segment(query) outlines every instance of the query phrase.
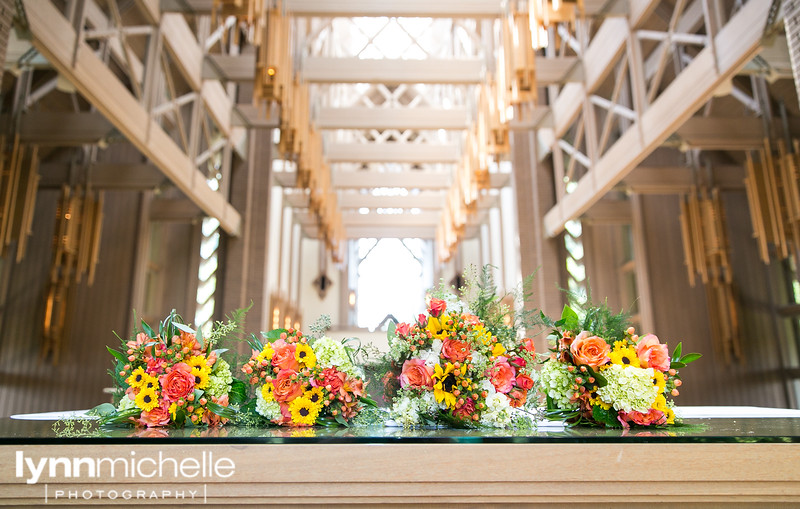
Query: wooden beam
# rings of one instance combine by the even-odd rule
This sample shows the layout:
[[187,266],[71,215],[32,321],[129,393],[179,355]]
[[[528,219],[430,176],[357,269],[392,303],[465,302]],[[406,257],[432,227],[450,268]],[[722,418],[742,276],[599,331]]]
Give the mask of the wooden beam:
[[427,0],[406,0],[402,2],[398,2],[391,0],[338,0],[334,2],[329,0],[286,0],[284,5],[289,13],[295,16],[310,17],[359,17],[363,16],[410,17],[480,18],[496,18],[503,14],[503,3],[497,0],[438,0],[434,2]]
[[707,46],[695,58],[676,78],[641,117],[641,121],[630,127],[579,182],[573,193],[558,202],[545,216],[545,225],[548,236],[555,236],[563,230],[565,222],[584,213],[621,180],[707,101],[722,82],[729,78],[757,53],[762,43],[762,35],[770,6],[770,2],[747,2],[720,31],[715,38],[716,54]]
[[461,148],[455,144],[439,145],[416,143],[331,143],[326,148],[325,155],[329,163],[348,162],[370,163],[385,162],[414,163],[456,163],[462,159]]
[[[120,163],[95,163],[90,166],[88,174],[89,183],[93,189],[116,190],[134,190],[138,191],[158,188],[167,181],[163,173],[155,166],[148,164]],[[39,188],[59,188],[65,183],[69,182],[70,174],[70,165],[66,163],[44,163],[39,166],[38,172],[40,176]]]
[[434,239],[436,234],[436,226],[349,226],[345,228],[345,236],[348,238],[413,238]]
[[[624,188],[635,194],[688,194],[697,184],[696,172],[692,168],[679,166],[649,167],[640,166],[627,175],[621,183]],[[727,190],[744,190],[745,171],[743,166],[727,165],[718,165],[711,168],[711,178],[709,184]]]
[[368,208],[372,209],[383,208],[401,208],[408,209],[412,208],[440,210],[445,204],[445,194],[440,192],[432,192],[403,196],[377,196],[372,194],[352,193],[347,193],[341,192],[337,199],[340,209],[347,209]]
[[206,14],[212,11],[214,4],[214,0],[160,0],[160,7],[162,12],[174,12],[200,14]]
[[578,57],[565,57],[549,58],[541,55],[537,55],[535,65],[537,86],[544,86],[569,82],[580,82],[584,80],[583,64]]
[[[21,115],[18,131],[22,142],[46,146],[77,146],[97,143],[106,138],[115,131],[113,126],[102,114],[91,112],[67,112],[29,111]],[[12,123],[8,115],[2,115],[0,119],[1,132],[11,134]]]
[[340,108],[320,107],[315,122],[318,129],[375,129],[379,130],[392,129],[405,130],[409,129],[430,130],[444,129],[449,130],[459,130],[468,128],[469,117],[465,108],[444,109],[424,107],[414,108],[376,108],[358,107]]
[[418,214],[403,213],[395,214],[380,214],[373,212],[366,214],[362,214],[355,212],[342,212],[342,222],[345,227],[354,226],[435,226],[439,224],[440,220],[440,213],[437,211],[423,211]]
[[86,43],[77,41],[74,29],[52,3],[32,0],[23,0],[34,45],[76,88],[91,103],[178,187],[185,194],[207,214],[218,219],[223,229],[231,235],[238,235],[241,223],[240,215],[221,194],[210,189],[205,180],[205,174],[197,169],[193,162],[149,115],[137,100]]
[[245,53],[238,55],[233,55],[211,54],[206,55],[202,67],[202,77],[205,79],[211,79],[224,81],[243,82],[250,82],[255,79],[256,63],[255,53]]
[[203,215],[202,211],[192,201],[185,199],[157,199],[152,201],[150,211],[150,218],[152,221],[165,222],[178,222],[191,223],[200,219]]
[[761,118],[750,117],[722,118],[695,116],[687,120],[675,133],[680,140],[682,148],[693,148],[707,150],[753,150],[762,147],[765,136],[763,122]]
[[431,59],[419,60],[342,58],[320,57],[306,57],[302,60],[300,72],[306,82],[313,83],[372,83],[389,84],[412,83],[476,84],[483,82],[485,63],[482,59],[460,60]]
[[594,206],[581,216],[581,221],[593,224],[598,224],[609,225],[613,224],[622,225],[631,224],[632,218],[631,204],[629,200],[599,200]]
[[252,104],[238,103],[232,111],[231,121],[233,126],[241,126],[251,128],[278,128],[280,125],[280,111],[279,106],[275,103],[268,109],[265,107],[257,107]]
[[356,171],[332,171],[332,180],[335,188],[393,188],[444,189],[449,187],[452,178],[450,173],[437,173],[411,170],[413,171],[391,172]]

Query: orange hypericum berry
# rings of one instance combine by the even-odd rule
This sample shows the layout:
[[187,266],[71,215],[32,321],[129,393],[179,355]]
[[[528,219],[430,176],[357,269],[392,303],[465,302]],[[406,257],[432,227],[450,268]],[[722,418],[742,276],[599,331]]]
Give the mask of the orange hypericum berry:
[[635,331],[634,327],[629,327],[626,331],[627,334],[632,336],[633,334],[634,336]]
[[461,391],[460,391],[457,389],[453,391],[453,395],[457,397],[461,394]]
[[678,379],[677,378],[674,382],[674,384],[677,388],[678,387],[682,385],[682,380]]
[[573,372],[575,368],[575,367],[570,365],[567,369],[569,372]]
[[671,394],[673,397],[677,397],[679,395],[679,391],[677,389],[673,389],[671,392]]
[[675,376],[674,375],[678,372],[674,369],[669,369],[669,372],[668,370],[669,375]]
[[593,377],[589,377],[588,381],[591,383],[594,383],[595,382],[595,378]]
[[584,366],[580,366],[580,371],[584,373],[587,371],[586,367]]
[[194,411],[194,406],[191,405],[187,407],[187,411],[190,412],[190,413]]
[[186,399],[191,402],[194,401],[195,397],[193,393],[189,393],[191,394],[187,395]]

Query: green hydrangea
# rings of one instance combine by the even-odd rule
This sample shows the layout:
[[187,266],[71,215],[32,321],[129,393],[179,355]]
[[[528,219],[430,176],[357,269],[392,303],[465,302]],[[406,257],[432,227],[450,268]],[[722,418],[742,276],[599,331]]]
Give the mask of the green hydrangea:
[[631,366],[624,367],[620,365],[613,364],[608,368],[603,370],[602,374],[608,384],[598,389],[597,394],[602,401],[612,405],[615,410],[627,412],[635,411],[646,412],[650,409],[658,394],[658,388],[653,382],[653,368],[644,369]]
[[572,387],[575,383],[575,377],[569,372],[564,364],[553,360],[544,363],[539,376],[539,384],[542,392],[549,396],[558,408],[564,410],[576,409],[578,406],[576,402],[571,401],[571,398],[574,393]]
[[326,336],[316,340],[312,345],[312,348],[316,357],[317,364],[324,368],[335,367],[353,377],[363,378],[363,375],[358,368],[354,366],[347,352],[346,347],[341,343]]
[[209,382],[205,392],[211,396],[218,397],[228,394],[233,378],[231,373],[229,364],[222,359],[218,359],[214,366],[214,370],[209,377]]
[[122,412],[136,407],[135,401],[130,399],[125,393],[121,398],[117,407],[117,412]]
[[281,412],[279,403],[274,400],[267,402],[263,397],[260,388],[256,391],[257,397],[256,408],[256,412],[269,420],[273,420],[281,417]]

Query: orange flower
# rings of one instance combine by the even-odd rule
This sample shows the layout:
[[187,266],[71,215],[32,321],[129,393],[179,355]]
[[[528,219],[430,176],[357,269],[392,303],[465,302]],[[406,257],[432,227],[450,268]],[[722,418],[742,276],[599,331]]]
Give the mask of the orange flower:
[[653,368],[663,372],[669,370],[670,365],[670,361],[667,344],[660,344],[658,337],[652,334],[649,334],[640,339],[636,347],[636,352],[641,364],[642,368]]
[[159,380],[162,389],[162,395],[164,399],[171,402],[176,401],[184,397],[194,390],[195,378],[191,371],[191,367],[187,364],[182,362],[173,366],[168,374],[160,376]]
[[593,367],[597,367],[610,362],[609,354],[611,349],[605,340],[586,331],[582,331],[569,346],[575,365],[587,365]]
[[441,355],[450,360],[456,362],[463,362],[471,353],[471,348],[469,342],[450,339],[445,339],[442,346]]
[[292,380],[292,375],[297,375],[296,371],[288,369],[280,371],[273,382],[273,395],[278,402],[287,402],[297,397],[302,394],[303,390],[302,384],[298,382],[296,377]]
[[272,359],[272,365],[282,370],[287,370],[287,369],[295,371],[299,370],[299,364],[295,356],[295,345],[291,344],[287,344],[280,340],[273,343],[274,353]]
[[432,378],[433,372],[433,368],[426,366],[424,360],[420,359],[410,359],[405,361],[402,368],[402,372],[399,377],[400,385],[404,388],[408,386],[417,388],[422,387],[433,388],[433,383]]

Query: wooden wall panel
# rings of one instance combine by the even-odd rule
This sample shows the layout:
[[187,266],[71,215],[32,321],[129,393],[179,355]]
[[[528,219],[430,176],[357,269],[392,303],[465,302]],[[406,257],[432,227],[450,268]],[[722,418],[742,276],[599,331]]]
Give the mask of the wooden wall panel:
[[38,194],[33,235],[26,258],[18,265],[5,265],[2,270],[9,270],[9,283],[0,330],[0,416],[24,412],[87,408],[106,401],[109,397],[101,391],[111,383],[106,371],[110,366],[110,356],[105,350],[105,345],[116,345],[117,341],[112,332],[116,330],[122,337],[126,337],[130,303],[131,272],[135,250],[138,192],[106,192],[102,240],[95,284],[90,288],[84,283],[75,286],[69,332],[59,365],[55,366],[39,358],[46,280],[50,263],[52,236],[58,191],[44,190]]
[[722,357],[715,353],[708,320],[705,292],[701,284],[694,288],[690,287],[684,264],[678,219],[679,211],[679,196],[642,196],[656,333],[662,341],[667,341],[672,347],[682,340],[685,351],[701,352],[705,356],[681,372],[684,383],[676,403],[684,405],[749,405],[783,407],[788,406],[783,389],[783,383],[777,375],[778,363],[772,330],[768,327],[768,311],[750,306],[754,302],[766,302],[767,298],[766,272],[759,264],[751,234],[748,208],[743,194],[725,194],[724,198],[728,225],[731,232],[734,273],[734,283],[742,298],[743,334],[744,362],[726,365]]

